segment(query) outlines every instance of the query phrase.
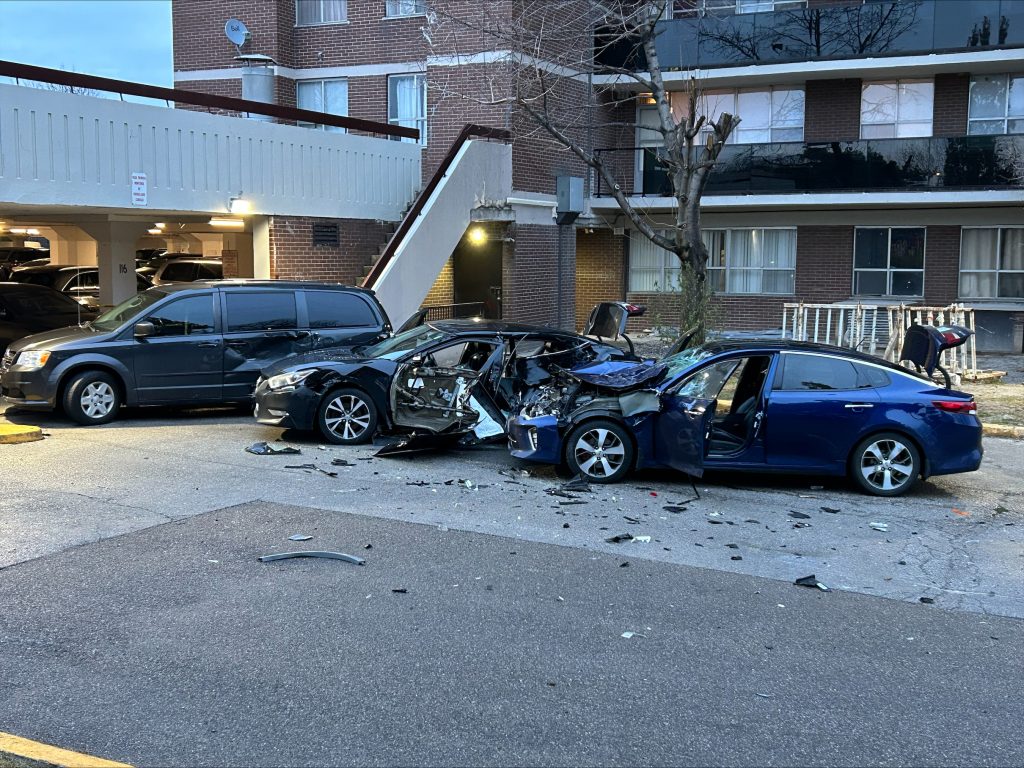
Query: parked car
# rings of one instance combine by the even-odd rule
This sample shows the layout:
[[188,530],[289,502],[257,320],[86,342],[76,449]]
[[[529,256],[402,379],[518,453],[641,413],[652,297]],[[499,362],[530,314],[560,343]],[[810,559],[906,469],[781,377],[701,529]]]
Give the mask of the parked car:
[[[49,264],[40,266],[28,266],[15,269],[10,279],[15,282],[44,286],[61,292],[88,307],[96,309],[99,305],[99,272],[98,267],[58,265]],[[143,291],[150,287],[150,282],[141,276],[136,275],[136,286],[138,291]]]
[[370,441],[377,432],[412,433],[458,437],[471,433],[478,439],[504,435],[504,421],[527,389],[550,380],[552,370],[590,362],[633,359],[627,352],[613,346],[554,329],[478,319],[429,322],[341,357],[329,352],[283,360],[266,371],[256,389],[256,419],[262,424],[318,432],[331,443],[350,445]]
[[0,364],[0,393],[15,405],[46,410],[62,407],[68,416],[83,425],[103,424],[115,418],[121,405],[234,403],[250,401],[260,370],[278,359],[297,352],[376,342],[389,336],[391,327],[385,312],[371,291],[338,285],[278,281],[234,280],[234,281],[154,287],[113,308],[85,326],[34,335],[11,344]]
[[0,281],[8,281],[13,271],[20,266],[41,259],[49,260],[49,250],[45,249],[22,247],[6,247],[0,249]]
[[218,280],[223,278],[222,260],[217,259],[177,258],[166,262],[160,266],[152,277],[152,284],[158,286],[173,283],[193,282],[200,280]]
[[0,356],[11,343],[29,335],[52,329],[76,325],[95,319],[96,313],[61,293],[45,287],[12,283],[0,283]]
[[611,363],[573,370],[554,385],[536,389],[508,427],[512,455],[545,463],[565,463],[571,471],[597,483],[617,482],[635,468],[670,467],[698,477],[705,468],[753,472],[849,475],[862,489],[874,495],[893,496],[906,492],[917,478],[977,470],[982,459],[981,426],[972,395],[942,387],[897,365],[848,349],[780,340],[712,343],[642,364]]

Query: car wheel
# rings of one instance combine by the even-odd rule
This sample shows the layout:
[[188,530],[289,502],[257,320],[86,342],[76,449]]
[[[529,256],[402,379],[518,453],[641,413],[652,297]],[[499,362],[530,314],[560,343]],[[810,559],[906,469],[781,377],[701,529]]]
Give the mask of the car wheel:
[[862,441],[855,449],[851,458],[850,472],[855,481],[868,493],[879,496],[897,496],[903,494],[913,485],[920,473],[921,463],[919,451],[909,439],[896,433],[879,433],[871,436]]
[[621,480],[632,468],[634,457],[634,450],[631,438],[626,428],[614,421],[605,418],[587,422],[575,428],[570,434],[565,444],[566,462],[570,471],[596,483],[612,483]]
[[323,399],[318,413],[318,424],[321,434],[331,443],[345,445],[354,445],[368,442],[375,433],[378,419],[376,408],[368,396],[360,390],[349,388],[332,391]]
[[86,371],[75,376],[66,389],[63,400],[64,411],[74,421],[83,425],[98,425],[108,423],[116,418],[122,402],[119,384],[111,375],[101,371]]

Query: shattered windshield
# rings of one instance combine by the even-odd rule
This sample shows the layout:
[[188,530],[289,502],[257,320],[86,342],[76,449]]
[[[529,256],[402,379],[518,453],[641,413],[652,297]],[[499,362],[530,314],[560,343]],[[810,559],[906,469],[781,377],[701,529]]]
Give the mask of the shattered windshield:
[[399,334],[373,345],[359,349],[360,353],[368,357],[393,360],[422,346],[449,338],[450,335],[426,325],[422,325]]
[[664,379],[667,381],[674,379],[695,364],[709,356],[711,353],[703,347],[694,347],[662,359],[660,362],[667,367],[667,374]]

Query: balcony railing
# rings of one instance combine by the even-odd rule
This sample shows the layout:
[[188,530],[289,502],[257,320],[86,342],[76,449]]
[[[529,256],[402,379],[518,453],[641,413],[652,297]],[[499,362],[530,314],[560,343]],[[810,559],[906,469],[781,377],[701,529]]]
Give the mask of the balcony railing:
[[[730,145],[723,150],[708,182],[705,194],[766,194],[887,191],[971,190],[1024,188],[1024,135],[894,139],[817,143],[790,143]],[[597,151],[627,195],[671,196],[667,173],[657,148],[628,148]],[[610,191],[600,179],[595,194],[606,197]]]
[[[661,22],[657,46],[662,69],[704,68],[814,60],[853,58],[1020,47],[1024,45],[1024,0],[891,0],[843,6],[802,7],[772,12],[741,14],[710,10],[703,14]],[[609,64],[624,66],[630,51],[622,46],[608,50]]]

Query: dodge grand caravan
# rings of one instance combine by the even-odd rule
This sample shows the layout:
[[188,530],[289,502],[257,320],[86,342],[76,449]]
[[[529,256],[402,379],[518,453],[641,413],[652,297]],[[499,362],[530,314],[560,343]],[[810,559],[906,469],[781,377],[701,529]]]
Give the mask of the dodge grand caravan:
[[261,368],[290,354],[373,343],[389,336],[392,328],[384,310],[371,291],[341,285],[278,281],[232,280],[154,287],[131,298],[87,324],[32,335],[11,344],[0,363],[0,393],[14,406],[44,410],[62,408],[69,417],[85,426],[107,423],[115,418],[121,405],[213,404],[249,401]]

